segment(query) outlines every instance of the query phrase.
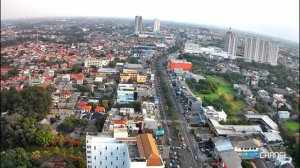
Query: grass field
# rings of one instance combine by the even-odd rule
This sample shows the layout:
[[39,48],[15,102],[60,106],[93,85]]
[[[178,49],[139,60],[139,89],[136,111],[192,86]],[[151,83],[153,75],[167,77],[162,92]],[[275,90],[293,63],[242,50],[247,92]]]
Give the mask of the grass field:
[[212,94],[198,94],[197,96],[201,97],[202,100],[205,97],[211,100],[214,100],[218,98],[220,96],[218,95],[224,94],[227,101],[231,104],[232,108],[231,108],[232,110],[225,113],[236,115],[241,114],[244,106],[244,102],[240,100],[236,101],[236,103],[233,99],[233,96],[234,92],[232,86],[225,80],[221,77],[215,76],[205,76],[207,80],[209,80],[213,81],[217,84],[218,88],[216,93]]
[[299,129],[299,123],[297,121],[291,120],[288,120],[284,121],[285,126],[290,130],[294,132],[297,132]]

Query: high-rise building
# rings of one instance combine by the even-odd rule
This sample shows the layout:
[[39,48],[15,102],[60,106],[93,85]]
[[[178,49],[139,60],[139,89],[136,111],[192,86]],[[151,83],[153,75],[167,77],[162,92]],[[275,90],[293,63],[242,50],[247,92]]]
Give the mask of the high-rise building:
[[237,46],[237,41],[235,35],[231,30],[231,27],[228,32],[226,32],[225,42],[224,51],[226,51],[231,58],[235,58],[236,54]]
[[142,32],[142,16],[136,16],[135,19],[135,34],[138,34]]
[[279,47],[278,43],[270,41],[266,41],[258,38],[253,38],[247,37],[245,40],[244,56],[244,60],[247,62],[251,62],[252,61],[260,63],[266,63],[275,66],[277,65],[277,61],[279,49]]
[[154,19],[154,23],[153,32],[161,31],[160,30],[160,20],[156,19]]

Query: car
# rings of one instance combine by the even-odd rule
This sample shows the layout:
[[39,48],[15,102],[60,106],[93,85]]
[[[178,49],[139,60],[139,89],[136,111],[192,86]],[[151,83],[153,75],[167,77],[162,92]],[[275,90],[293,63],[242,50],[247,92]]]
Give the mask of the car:
[[182,148],[186,148],[186,144],[184,142],[182,146],[184,147]]
[[175,148],[178,150],[180,150],[182,148],[179,146]]
[[194,156],[194,160],[196,161],[200,158],[198,156]]
[[201,152],[203,152],[204,154],[205,150],[204,148],[203,148],[201,148]]
[[189,147],[187,147],[187,151],[190,152],[191,152],[191,148]]

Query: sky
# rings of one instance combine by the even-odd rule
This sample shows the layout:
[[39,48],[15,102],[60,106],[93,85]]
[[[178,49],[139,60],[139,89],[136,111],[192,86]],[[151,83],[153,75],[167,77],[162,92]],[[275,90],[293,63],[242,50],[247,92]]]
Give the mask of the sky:
[[299,0],[1,0],[1,20],[20,18],[56,17],[63,16],[85,16],[108,17],[114,17],[133,18],[137,15],[143,16],[143,19],[152,19],[157,18],[161,20],[174,21],[225,27],[230,27],[234,30],[241,30],[253,32],[280,38],[299,43]]

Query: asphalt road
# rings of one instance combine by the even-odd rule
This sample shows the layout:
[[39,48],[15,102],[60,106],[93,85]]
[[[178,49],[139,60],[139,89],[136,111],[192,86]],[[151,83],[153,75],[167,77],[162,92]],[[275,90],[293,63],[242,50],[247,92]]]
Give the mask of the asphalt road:
[[[187,127],[188,124],[181,114],[182,110],[180,106],[179,108],[178,102],[176,102],[175,94],[173,93],[172,89],[168,83],[168,91],[172,94],[171,99],[175,105],[177,113],[176,112],[177,119],[181,120],[176,122],[179,124],[179,128],[180,132],[184,138],[184,141],[186,145],[192,149],[190,153],[185,149],[176,150],[176,153],[180,153],[182,157],[181,158],[181,162],[180,167],[187,168],[198,168],[200,163],[199,162],[194,160],[194,156],[198,156],[199,158],[200,152],[198,146],[190,133],[190,132]],[[155,84],[157,96],[161,97],[160,98],[160,104],[161,118],[164,124],[164,129],[166,129],[168,133],[164,136],[165,140],[172,139],[176,139],[174,138],[176,137],[172,136],[174,131],[172,126],[168,126],[169,121],[172,120],[170,116],[166,115],[166,102],[163,98],[165,94],[166,95],[171,96],[167,93],[163,93],[162,90],[161,85],[161,81],[157,78],[158,74],[158,70],[162,71],[164,76],[168,79],[167,75],[163,67],[162,63],[166,61],[166,57],[159,57],[154,60],[152,64],[152,68],[155,74]],[[179,146],[179,142],[172,142],[171,147],[175,146]],[[167,164],[169,165],[170,161],[171,160],[167,160]]]

